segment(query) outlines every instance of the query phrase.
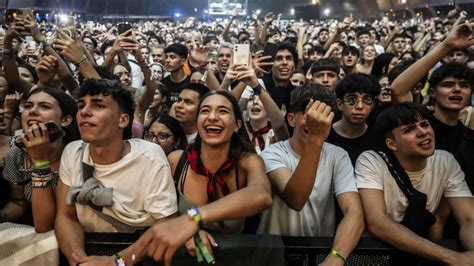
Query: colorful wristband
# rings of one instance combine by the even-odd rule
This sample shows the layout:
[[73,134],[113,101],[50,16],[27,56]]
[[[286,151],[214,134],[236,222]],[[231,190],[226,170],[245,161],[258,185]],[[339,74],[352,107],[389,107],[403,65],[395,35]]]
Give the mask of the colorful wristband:
[[198,232],[195,237],[194,237],[196,249],[196,255],[198,263],[200,263],[204,260],[205,260],[207,264],[214,264],[215,262],[215,260],[213,256],[209,251],[206,246],[203,242]]
[[51,181],[50,180],[48,181],[32,181],[31,184],[32,188],[46,188],[50,186],[51,185]]
[[114,256],[114,258],[116,266],[126,266],[126,264],[122,257],[117,253],[116,253],[112,256]]
[[33,164],[34,168],[39,169],[49,168],[50,166],[50,162],[47,160],[45,160],[43,161],[34,162]]
[[335,257],[341,260],[343,260],[341,261],[345,264],[346,263],[346,259],[343,255],[336,251],[337,250],[332,249],[330,255]]
[[264,90],[264,89],[261,84],[258,84],[256,87],[252,88],[254,92],[255,95],[259,96]]
[[203,223],[201,215],[198,208],[194,207],[191,208],[187,210],[187,215],[198,225],[199,229],[202,229],[203,227]]

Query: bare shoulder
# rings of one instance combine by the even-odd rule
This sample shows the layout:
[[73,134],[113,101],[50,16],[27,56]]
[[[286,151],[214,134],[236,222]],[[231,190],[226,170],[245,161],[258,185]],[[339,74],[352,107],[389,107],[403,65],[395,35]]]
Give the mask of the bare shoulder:
[[172,174],[174,174],[175,171],[178,163],[184,151],[182,150],[178,150],[174,151],[169,154],[168,155],[168,159],[171,169]]
[[255,168],[256,167],[263,166],[263,160],[259,155],[252,153],[245,153],[241,158],[239,162],[239,167],[245,170],[251,170]]

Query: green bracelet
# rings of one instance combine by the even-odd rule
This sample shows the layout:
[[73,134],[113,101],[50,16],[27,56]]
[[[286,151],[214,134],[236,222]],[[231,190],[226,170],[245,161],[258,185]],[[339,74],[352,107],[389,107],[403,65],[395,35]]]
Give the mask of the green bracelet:
[[41,161],[35,162],[33,164],[34,168],[38,169],[42,169],[50,167],[50,162],[46,160],[45,161]]
[[346,263],[346,259],[343,255],[336,251],[337,250],[332,249],[330,255],[335,257],[338,258],[343,261],[343,265],[344,264]]

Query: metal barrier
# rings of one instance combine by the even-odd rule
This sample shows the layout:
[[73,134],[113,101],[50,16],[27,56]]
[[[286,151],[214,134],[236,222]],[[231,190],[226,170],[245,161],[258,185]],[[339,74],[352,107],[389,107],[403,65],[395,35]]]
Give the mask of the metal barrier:
[[[284,237],[268,235],[216,235],[215,239],[219,244],[219,248],[215,250],[216,265],[234,265],[238,266],[251,265],[267,265],[271,266],[288,265],[300,265],[304,266],[313,265],[322,262],[330,250],[333,242],[333,238],[327,237]],[[361,238],[356,248],[348,259],[347,265],[390,265],[390,258],[399,251],[384,242],[374,238]],[[87,233],[85,236],[86,250],[89,255],[111,255],[127,247],[138,239],[139,234],[105,233]],[[173,258],[173,265],[198,265],[195,258],[188,255],[185,249],[181,247]],[[450,249],[461,251],[462,247],[459,241],[444,239],[432,241]],[[142,265],[162,265],[149,259],[142,262]]]

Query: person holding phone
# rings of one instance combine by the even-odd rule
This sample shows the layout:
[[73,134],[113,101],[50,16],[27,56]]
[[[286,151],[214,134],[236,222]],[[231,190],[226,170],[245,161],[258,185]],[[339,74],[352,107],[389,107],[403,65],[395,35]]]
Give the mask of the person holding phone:
[[[5,157],[5,165],[3,173],[4,178],[11,184],[11,200],[0,212],[1,222],[12,222],[25,221],[30,203],[35,232],[42,233],[53,230],[55,214],[55,191],[58,179],[58,173],[61,155],[64,148],[69,142],[79,138],[75,117],[77,110],[74,99],[61,90],[53,87],[43,87],[33,90],[28,96],[22,114],[22,124],[23,134],[18,142],[24,149],[14,145]],[[64,136],[60,133],[64,130]]]

